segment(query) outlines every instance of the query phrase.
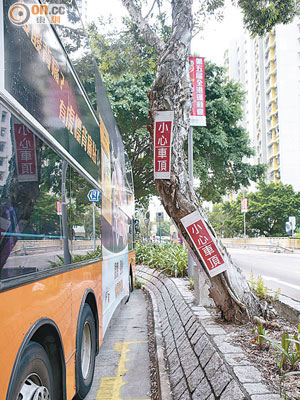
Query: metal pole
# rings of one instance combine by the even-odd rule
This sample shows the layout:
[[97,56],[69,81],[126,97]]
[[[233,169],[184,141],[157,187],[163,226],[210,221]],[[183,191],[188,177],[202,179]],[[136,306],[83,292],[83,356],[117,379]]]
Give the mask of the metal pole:
[[[193,137],[193,127],[190,127],[188,138],[188,159],[189,173],[189,177],[190,185],[193,186]],[[189,251],[188,256],[188,277],[193,277],[194,275],[194,261],[192,256]]]
[[62,249],[62,215],[59,215],[60,229],[60,245]]
[[160,244],[161,242],[161,221],[159,221],[159,225],[160,239]]
[[96,248],[96,240],[95,225],[95,202],[93,202],[93,249],[95,252]]
[[244,246],[246,249],[246,212],[244,212]]
[[63,230],[64,252],[64,264],[66,265],[71,264],[71,255],[69,250],[68,237],[68,224],[67,217],[66,196],[66,174],[68,166],[68,163],[64,160],[62,163],[62,226]]

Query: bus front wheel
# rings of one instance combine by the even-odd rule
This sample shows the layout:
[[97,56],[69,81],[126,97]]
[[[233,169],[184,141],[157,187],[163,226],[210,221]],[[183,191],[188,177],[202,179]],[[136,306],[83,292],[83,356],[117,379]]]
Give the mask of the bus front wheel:
[[89,391],[92,383],[94,372],[96,352],[96,333],[95,322],[93,314],[91,309],[89,305],[85,304],[83,308],[78,326],[77,339],[77,350],[76,365],[77,387],[77,398],[83,399]]
[[53,392],[53,380],[51,366],[46,352],[40,344],[35,342],[29,342],[24,351],[17,372],[15,381],[16,383],[12,390],[12,400],[18,400],[20,399],[25,400],[39,399],[44,400],[52,400]]

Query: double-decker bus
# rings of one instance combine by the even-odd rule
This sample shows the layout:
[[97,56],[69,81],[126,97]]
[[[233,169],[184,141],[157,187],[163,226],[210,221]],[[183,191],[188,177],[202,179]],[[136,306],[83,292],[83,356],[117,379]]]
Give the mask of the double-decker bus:
[[[131,168],[100,77],[85,39],[77,9],[71,0],[66,2],[66,23],[59,25],[50,24],[48,20],[41,23],[22,23],[22,11],[26,13],[26,2],[17,4],[12,0],[4,0],[0,5],[0,318],[0,400],[67,399],[84,399],[92,383],[96,356],[112,316],[120,303],[128,298],[134,283],[133,217],[134,213],[134,200]],[[78,59],[86,60],[83,65],[89,72],[89,81],[95,84],[94,98],[89,99],[79,77],[80,68],[75,68]],[[30,0],[39,7],[37,0]]]

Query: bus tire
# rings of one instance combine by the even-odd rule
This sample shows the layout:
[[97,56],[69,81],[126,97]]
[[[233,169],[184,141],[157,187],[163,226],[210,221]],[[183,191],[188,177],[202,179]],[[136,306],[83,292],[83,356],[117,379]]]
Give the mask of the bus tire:
[[133,293],[133,279],[131,271],[130,270],[129,277],[129,296],[132,291]]
[[13,400],[24,399],[24,400],[33,398],[33,397],[44,400],[53,400],[53,377],[50,362],[46,352],[40,344],[36,342],[29,342],[25,348],[17,370],[16,377],[14,381],[15,383],[11,392],[13,396],[9,397]]
[[130,272],[128,276],[128,296],[125,302],[126,304],[129,301],[131,293],[133,290],[133,281],[131,271]]
[[76,384],[77,390],[77,398],[82,399],[86,396],[89,391],[92,384],[94,373],[96,353],[96,336],[95,319],[90,306],[86,303],[83,308],[80,318],[78,326],[77,338],[76,365],[75,363],[77,380]]

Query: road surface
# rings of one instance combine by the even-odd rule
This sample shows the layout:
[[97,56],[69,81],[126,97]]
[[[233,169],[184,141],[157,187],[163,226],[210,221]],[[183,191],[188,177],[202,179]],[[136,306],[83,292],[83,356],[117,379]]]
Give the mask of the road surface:
[[241,268],[244,274],[248,279],[252,270],[254,274],[255,280],[257,280],[257,276],[261,275],[266,286],[275,291],[279,288],[282,289],[280,293],[288,296],[296,300],[300,301],[300,253],[287,254],[283,253],[275,253],[263,251],[257,251],[253,250],[232,248],[228,247],[228,250],[232,257],[234,262]]
[[108,329],[96,360],[95,373],[92,388],[84,400],[150,400],[150,364],[148,348],[147,323],[147,307],[145,297],[141,290],[134,290],[131,295],[129,300],[112,319],[111,325]]

